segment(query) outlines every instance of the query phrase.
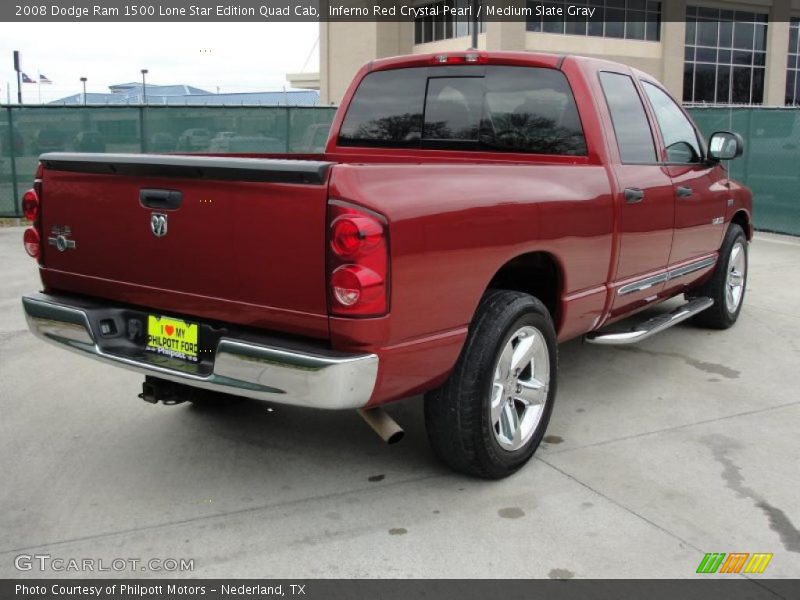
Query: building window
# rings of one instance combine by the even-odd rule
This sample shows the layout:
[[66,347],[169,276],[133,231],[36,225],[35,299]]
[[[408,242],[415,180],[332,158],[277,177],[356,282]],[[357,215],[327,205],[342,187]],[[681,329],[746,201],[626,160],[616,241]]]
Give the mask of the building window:
[[568,15],[567,9],[572,6],[596,8],[592,18],[533,16],[527,18],[527,31],[561,34],[653,41],[660,41],[661,8],[662,2],[649,0],[550,0],[546,2],[535,0],[527,0],[527,7],[535,13],[537,7],[550,8],[560,8],[563,15]]
[[743,104],[761,104],[763,100],[766,56],[767,14],[689,6],[687,10],[683,101],[692,103]]
[[786,105],[800,105],[800,18],[792,17],[790,24],[790,32],[788,54],[786,96]]
[[[469,17],[455,17],[455,10],[462,12],[471,5],[471,0],[445,0],[421,5],[435,9],[436,16],[427,16],[415,18],[414,44],[419,44],[467,36],[472,36],[473,20]],[[485,25],[481,19],[479,26],[479,33],[485,33]],[[452,8],[450,12],[444,13],[445,6]]]

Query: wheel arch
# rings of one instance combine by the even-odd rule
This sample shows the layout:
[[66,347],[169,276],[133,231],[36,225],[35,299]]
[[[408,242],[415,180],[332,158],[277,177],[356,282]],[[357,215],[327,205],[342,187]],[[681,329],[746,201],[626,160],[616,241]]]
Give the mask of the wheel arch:
[[549,311],[558,332],[561,313],[560,299],[562,294],[564,278],[562,265],[556,256],[546,251],[531,251],[516,256],[508,260],[496,271],[485,289],[502,289],[527,293],[539,299]]
[[731,224],[737,224],[742,228],[748,241],[751,241],[753,236],[753,229],[749,213],[745,209],[740,209],[731,217]]

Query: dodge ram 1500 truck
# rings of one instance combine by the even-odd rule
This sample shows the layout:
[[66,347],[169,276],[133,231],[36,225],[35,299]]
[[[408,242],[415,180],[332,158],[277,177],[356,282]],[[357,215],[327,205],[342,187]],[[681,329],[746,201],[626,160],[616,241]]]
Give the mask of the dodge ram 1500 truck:
[[[42,155],[33,188],[22,199],[32,226],[24,232],[25,248],[38,262],[43,290],[22,298],[30,329],[49,343],[146,375],[142,397],[151,401],[213,400],[216,392],[320,409],[357,409],[386,440],[396,439],[401,431],[381,407],[391,401],[425,392],[426,428],[435,453],[456,470],[482,477],[503,478],[530,459],[545,433],[556,393],[557,343],[580,335],[597,344],[634,343],[687,318],[713,328],[727,328],[737,320],[745,292],[748,244],[752,236],[750,191],[730,178],[722,162],[742,154],[742,139],[734,133],[716,132],[707,144],[685,112],[653,77],[621,64],[576,56],[472,51],[388,58],[369,63],[357,73],[336,115],[323,155],[150,155],[51,153]],[[613,323],[679,294],[687,303],[621,330]]]

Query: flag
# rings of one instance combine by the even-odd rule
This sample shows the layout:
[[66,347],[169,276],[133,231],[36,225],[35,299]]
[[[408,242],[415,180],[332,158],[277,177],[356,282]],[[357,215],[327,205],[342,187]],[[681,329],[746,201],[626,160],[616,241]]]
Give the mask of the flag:
[[39,83],[44,84],[52,84],[52,81],[50,80],[44,75],[40,73],[39,76]]
[[23,84],[24,83],[36,83],[35,81],[28,76],[23,72],[21,74]]

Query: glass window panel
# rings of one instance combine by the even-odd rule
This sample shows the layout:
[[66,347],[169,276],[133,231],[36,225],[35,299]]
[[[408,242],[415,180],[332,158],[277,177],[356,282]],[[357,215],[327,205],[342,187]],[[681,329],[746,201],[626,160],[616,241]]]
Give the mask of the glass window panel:
[[696,49],[696,61],[700,62],[704,62],[715,63],[717,56],[717,50],[710,48],[701,48]]
[[764,51],[762,50],[766,50],[766,32],[767,26],[764,24],[756,24],[755,28],[754,49]]
[[695,58],[695,48],[693,47],[687,47],[689,46],[685,47],[685,59],[686,61],[693,62]]
[[577,21],[570,20],[566,22],[566,34],[575,35],[586,35],[586,30],[587,24],[585,20]]
[[610,20],[606,22],[605,32],[605,36],[611,38],[624,38],[624,20],[617,18],[617,20],[612,21]]
[[793,22],[790,28],[789,51],[790,52],[798,53],[798,34],[800,31],[796,22]]
[[642,11],[646,10],[647,4],[646,0],[627,0],[627,9],[630,11]]
[[733,64],[742,65],[748,65],[752,64],[753,53],[745,51],[733,51]]
[[656,158],[655,148],[649,123],[640,97],[631,78],[626,75],[616,73],[602,72],[600,76],[601,82],[612,119],[620,155],[623,162],[655,162]]
[[760,104],[763,102],[765,69],[757,68],[753,70],[752,81],[752,94],[751,103]]
[[425,120],[422,139],[431,140],[464,140],[477,142],[479,126],[483,107],[484,84],[483,77],[435,78],[431,77],[428,82],[425,110]]
[[730,64],[732,60],[732,52],[729,50],[718,50],[718,57],[717,62],[723,64]]
[[694,78],[694,65],[690,63],[685,63],[684,69],[683,102],[693,102]]
[[730,102],[730,67],[726,65],[720,65],[717,69],[717,90],[716,101],[717,103],[726,104]]
[[589,36],[604,37],[604,22],[592,20],[587,22],[587,33]]
[[587,150],[585,140],[573,95],[565,76],[557,70],[519,67],[489,67],[486,78],[485,111],[480,141],[493,149],[550,154],[585,155]]
[[645,40],[645,23],[642,19],[634,21],[629,20],[626,24],[625,33],[625,37],[629,39]]
[[674,100],[660,88],[647,82],[643,82],[643,87],[649,99],[665,144],[668,159],[672,162],[695,162],[701,160],[701,151],[696,132],[690,121]]
[[719,23],[719,46],[725,48],[733,48],[733,23],[728,21],[723,21]]
[[718,42],[718,21],[704,21],[702,20],[697,22],[697,45],[717,47]]
[[427,68],[411,68],[389,71],[379,71],[368,74],[361,82],[347,110],[339,137],[339,145],[414,147],[419,146],[422,130],[423,105],[427,80]]
[[753,49],[754,27],[755,29],[754,23],[736,22],[734,25],[734,48],[741,49]]
[[646,24],[646,39],[649,41],[660,41],[660,20],[648,20]]
[[719,18],[722,22],[723,20],[727,21],[732,21],[734,18],[734,11],[730,10],[720,10]]
[[795,78],[797,73],[793,71],[789,71],[787,75],[786,89],[785,104],[789,105],[794,104],[795,100],[794,95]]
[[734,67],[732,70],[731,102],[736,103],[750,103],[750,98],[752,75],[752,69],[747,67]]
[[758,52],[753,54],[753,64],[757,66],[765,66],[766,57],[766,53],[762,52]]
[[696,21],[687,21],[686,26],[685,43],[688,45],[694,45],[696,38]]
[[716,90],[716,67],[713,65],[697,64],[695,68],[695,85],[694,96],[696,102],[701,102],[714,103]]
[[709,19],[716,21],[720,19],[720,10],[718,9],[702,7],[698,7],[697,12],[698,17]]
[[543,20],[543,31],[548,33],[552,33],[563,34],[565,29],[565,25],[564,20],[556,17],[545,17]]

